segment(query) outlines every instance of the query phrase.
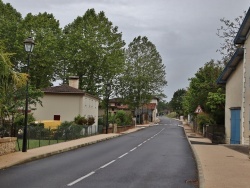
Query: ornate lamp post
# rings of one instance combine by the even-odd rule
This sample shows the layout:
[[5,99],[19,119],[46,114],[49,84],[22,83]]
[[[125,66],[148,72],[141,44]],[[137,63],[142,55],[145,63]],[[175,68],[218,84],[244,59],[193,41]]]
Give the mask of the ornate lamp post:
[[107,83],[106,86],[106,104],[107,102],[106,106],[107,104],[106,109],[106,134],[108,134],[108,129],[109,125],[108,120],[108,115],[109,101],[109,97],[111,89],[111,87],[110,83]]
[[[24,124],[23,139],[23,143],[22,152],[26,152],[27,150],[27,132],[28,116],[28,99],[29,95],[28,90],[29,82],[27,78],[26,89],[26,93],[25,110]],[[28,54],[27,70],[27,74],[29,74],[30,55],[32,52],[35,44],[33,39],[31,38],[33,37],[28,37],[24,42],[25,50]]]

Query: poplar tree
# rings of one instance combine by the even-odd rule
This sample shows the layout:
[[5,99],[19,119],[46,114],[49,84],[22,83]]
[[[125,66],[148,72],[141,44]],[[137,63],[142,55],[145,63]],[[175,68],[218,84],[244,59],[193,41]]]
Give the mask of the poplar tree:
[[118,92],[130,106],[135,107],[139,107],[144,104],[148,103],[152,98],[153,96],[161,94],[163,91],[163,87],[167,85],[166,77],[165,66],[162,61],[162,59],[154,44],[149,41],[147,37],[138,36],[129,44],[126,50],[126,56],[125,67],[124,71],[120,77],[119,81]]

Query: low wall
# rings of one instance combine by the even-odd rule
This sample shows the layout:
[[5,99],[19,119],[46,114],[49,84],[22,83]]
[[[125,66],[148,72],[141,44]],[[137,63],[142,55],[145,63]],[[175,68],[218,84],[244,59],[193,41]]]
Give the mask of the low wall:
[[[109,127],[108,129],[108,133],[120,133],[128,130],[129,129],[136,127],[134,125],[130,125],[128,126],[117,126],[117,132],[114,132],[114,127]],[[103,132],[105,135],[106,131],[106,127],[103,128]]]
[[3,155],[10,153],[15,152],[16,142],[17,138],[15,137],[3,137],[5,138],[0,138],[0,156]]

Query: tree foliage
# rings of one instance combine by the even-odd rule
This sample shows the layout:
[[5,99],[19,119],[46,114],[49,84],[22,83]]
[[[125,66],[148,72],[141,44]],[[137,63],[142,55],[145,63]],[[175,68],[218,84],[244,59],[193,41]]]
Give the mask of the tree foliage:
[[210,111],[211,115],[218,124],[224,124],[224,118],[225,102],[225,90],[222,88],[218,88],[216,92],[209,92],[208,95],[207,101],[206,105],[207,105]]
[[59,26],[59,21],[54,18],[53,14],[49,14],[45,12],[46,13],[40,13],[36,15],[33,15],[30,13],[26,16],[19,26],[18,31],[19,35],[18,36],[19,57],[18,64],[21,72],[26,72],[27,58],[27,52],[25,52],[23,42],[28,36],[32,35],[36,44],[33,51],[31,55],[31,59],[29,69],[30,83],[34,86],[39,89],[44,88],[50,86],[52,82],[56,80],[58,67],[60,67],[59,60],[59,54],[60,49],[59,42],[61,39],[61,30]]
[[[5,46],[6,51],[10,53],[16,53],[17,51],[16,41],[17,39],[17,32],[19,24],[22,20],[22,18],[21,14],[8,3],[5,4],[0,0],[0,39],[2,43],[3,46]],[[13,55],[9,58],[13,58],[14,60]]]
[[3,45],[0,44],[0,119],[4,120],[5,118],[9,116],[10,107],[10,103],[12,103],[11,97],[14,92],[19,88],[26,84],[27,76],[26,74],[18,73],[13,70],[13,66],[10,60],[11,54],[5,52],[4,49]]
[[178,114],[180,115],[183,114],[183,108],[182,104],[183,102],[183,98],[186,93],[186,90],[184,89],[179,89],[174,93],[173,97],[170,102],[170,108]]
[[162,89],[167,83],[165,76],[166,75],[165,71],[165,67],[163,63],[162,64],[162,59],[154,44],[147,39],[149,38],[140,36],[135,38],[128,46],[128,48],[126,51],[126,59],[124,71],[121,75],[119,80],[119,84],[118,91],[119,93],[125,100],[130,106],[137,107],[149,102],[153,96],[157,95],[162,93]]
[[168,110],[170,110],[170,106],[169,103],[162,99],[160,101],[159,99],[158,106],[158,110],[159,114],[163,114]]
[[[232,21],[228,19],[224,18],[220,19],[223,25],[218,29],[217,30],[217,35],[218,37],[223,39],[224,41],[225,42],[221,43],[221,47],[218,49],[217,50],[222,56],[222,61],[225,65],[228,62],[234,53],[236,49],[235,45],[234,44],[234,39],[239,29],[244,18],[244,16],[241,16],[237,17]],[[246,12],[244,12],[244,15],[246,15]]]
[[[211,97],[212,93],[214,93],[214,95],[219,92],[222,94],[225,93],[225,89],[215,83],[220,74],[222,70],[222,67],[217,63],[215,63],[212,59],[211,61],[206,63],[204,67],[200,68],[193,78],[189,79],[190,81],[188,89],[183,99],[183,108],[186,115],[189,114],[194,114],[194,111],[199,104],[206,113],[211,113],[212,109],[211,110],[212,104],[216,103],[217,102],[212,102],[215,98]],[[216,109],[216,113],[220,111],[222,111],[222,109]],[[222,102],[221,105],[223,105]],[[221,88],[220,90],[218,89]]]
[[[97,14],[94,9],[90,9],[81,17],[77,17],[71,24],[67,25],[64,29],[64,35],[66,46],[66,61],[68,62],[67,73],[73,75],[79,76],[80,89],[83,89],[92,94],[97,94],[98,92],[98,83],[111,83],[116,77],[123,70],[124,60],[124,47],[125,43],[122,39],[122,34],[118,32],[118,27],[114,26],[108,19],[103,11],[102,11]],[[99,90],[103,94],[105,90],[105,85]]]

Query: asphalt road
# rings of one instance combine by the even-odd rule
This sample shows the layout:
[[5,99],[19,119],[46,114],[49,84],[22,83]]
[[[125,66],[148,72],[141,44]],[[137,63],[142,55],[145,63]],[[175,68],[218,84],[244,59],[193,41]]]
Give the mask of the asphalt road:
[[169,188],[174,188],[197,187],[194,183],[198,178],[195,160],[183,130],[178,121],[162,118],[159,125],[150,127],[143,130],[82,148],[43,159],[13,167],[0,171],[0,188],[56,188],[63,187],[106,188],[156,188],[160,187]]

